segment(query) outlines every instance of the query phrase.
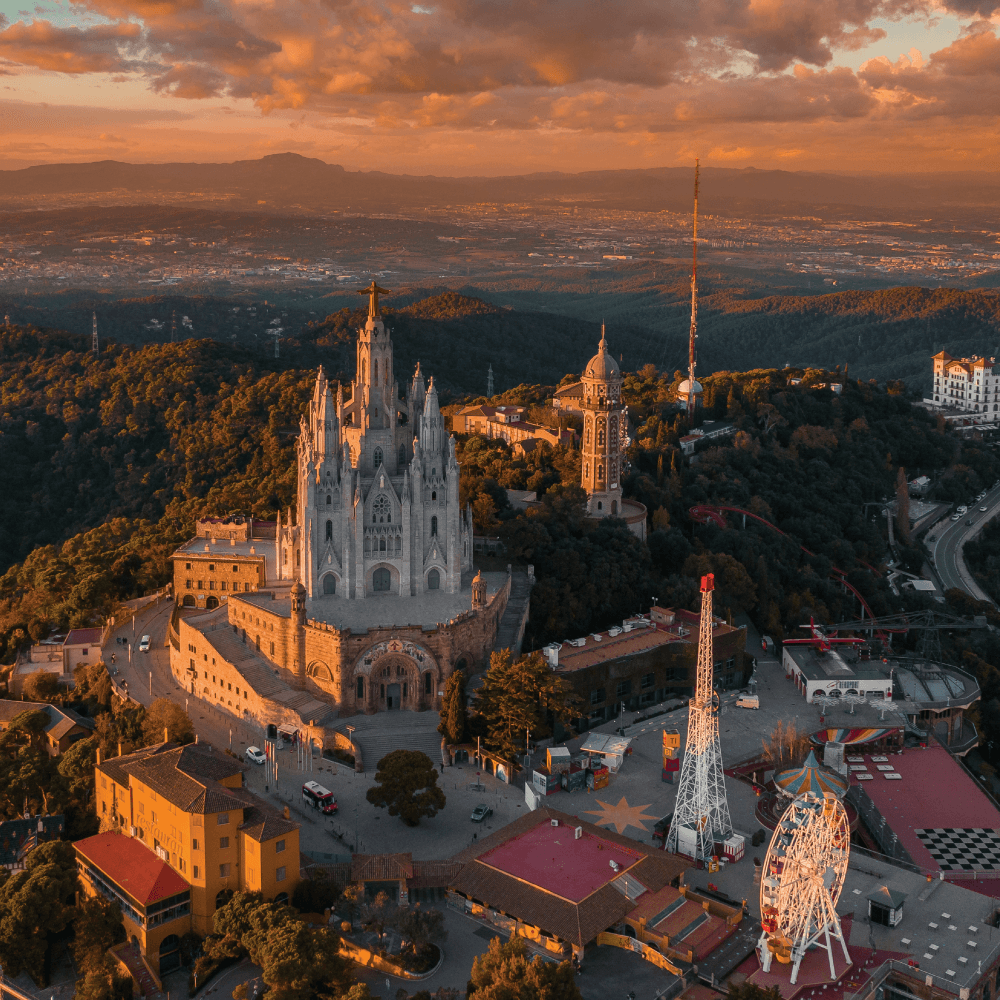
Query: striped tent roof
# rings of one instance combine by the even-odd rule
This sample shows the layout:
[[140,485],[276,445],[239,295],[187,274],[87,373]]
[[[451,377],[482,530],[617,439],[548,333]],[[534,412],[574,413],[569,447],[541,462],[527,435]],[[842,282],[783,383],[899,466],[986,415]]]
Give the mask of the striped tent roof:
[[810,751],[806,761],[799,767],[781,772],[774,777],[775,786],[784,794],[794,797],[806,792],[813,792],[818,794],[831,793],[842,799],[849,787],[849,781],[846,777],[820,766],[814,752]]
[[842,743],[846,745],[863,744],[876,741],[890,734],[898,731],[898,726],[888,728],[827,728],[812,734],[809,739],[815,744],[821,746],[828,742]]

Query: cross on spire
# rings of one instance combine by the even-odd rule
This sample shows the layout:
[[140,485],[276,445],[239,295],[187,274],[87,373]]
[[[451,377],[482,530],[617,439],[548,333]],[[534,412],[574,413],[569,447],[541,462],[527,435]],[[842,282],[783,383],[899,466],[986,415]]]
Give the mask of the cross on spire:
[[380,318],[379,299],[379,294],[391,294],[389,290],[379,287],[373,278],[369,286],[362,290],[358,290],[358,294],[369,295],[369,306],[368,319],[376,319]]

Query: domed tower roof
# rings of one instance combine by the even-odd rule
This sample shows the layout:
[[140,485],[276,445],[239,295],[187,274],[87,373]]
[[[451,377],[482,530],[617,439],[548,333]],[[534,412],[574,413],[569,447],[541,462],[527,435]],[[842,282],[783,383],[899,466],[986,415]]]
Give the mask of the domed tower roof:
[[602,322],[602,335],[597,354],[590,359],[584,369],[583,377],[606,381],[613,379],[620,379],[621,375],[619,367],[608,350],[605,337],[605,328]]

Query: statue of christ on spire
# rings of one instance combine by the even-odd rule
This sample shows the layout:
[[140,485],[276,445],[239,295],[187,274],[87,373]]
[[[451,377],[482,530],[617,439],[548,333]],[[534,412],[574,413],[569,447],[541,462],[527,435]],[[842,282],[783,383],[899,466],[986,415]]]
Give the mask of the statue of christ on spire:
[[370,285],[364,289],[358,290],[358,294],[369,295],[369,304],[368,319],[376,319],[380,318],[379,299],[379,294],[391,294],[389,290],[379,287],[373,278]]

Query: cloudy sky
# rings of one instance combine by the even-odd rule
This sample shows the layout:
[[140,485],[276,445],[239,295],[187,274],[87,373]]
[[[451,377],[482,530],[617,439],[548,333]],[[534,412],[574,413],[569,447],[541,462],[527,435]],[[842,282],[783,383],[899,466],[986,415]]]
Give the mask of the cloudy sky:
[[1000,146],[1000,0],[425,0],[421,4],[358,0],[51,0],[29,8],[15,0],[0,0],[0,167],[98,159],[230,161],[290,150],[355,169],[444,174],[486,174],[680,165],[700,156],[705,164],[857,172],[996,169]]

